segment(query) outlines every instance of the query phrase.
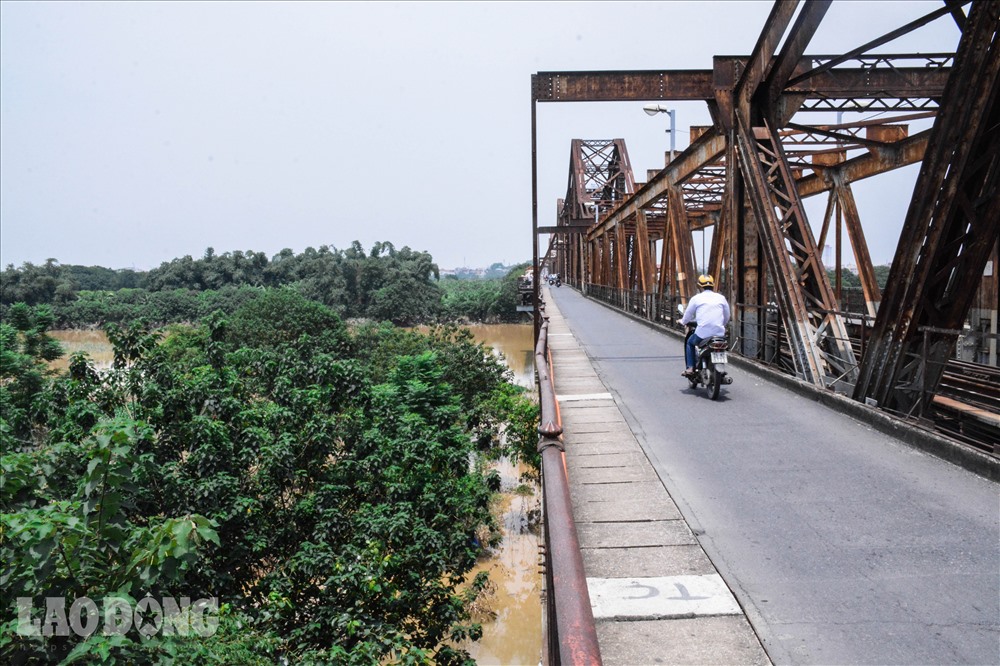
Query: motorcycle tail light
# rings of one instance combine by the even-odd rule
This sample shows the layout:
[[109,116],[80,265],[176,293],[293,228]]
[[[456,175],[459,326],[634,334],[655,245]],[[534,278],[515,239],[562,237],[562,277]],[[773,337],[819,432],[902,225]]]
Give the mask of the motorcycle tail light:
[[727,348],[727,343],[724,341],[715,341],[711,343],[711,349],[717,351],[725,351]]

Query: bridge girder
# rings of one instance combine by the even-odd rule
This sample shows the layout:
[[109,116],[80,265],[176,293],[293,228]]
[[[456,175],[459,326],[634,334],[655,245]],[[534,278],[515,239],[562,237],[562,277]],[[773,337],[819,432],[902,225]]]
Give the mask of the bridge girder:
[[[556,233],[572,240],[559,246],[581,281],[687,298],[695,268],[692,230],[715,226],[709,269],[746,316],[740,327],[756,328],[759,334],[740,336],[749,355],[757,354],[771,301],[777,301],[795,374],[820,386],[844,380],[859,400],[867,397],[913,410],[913,385],[918,376],[924,398],[937,387],[931,371],[913,364],[918,329],[958,328],[990,251],[995,251],[998,221],[996,147],[996,116],[996,79],[985,79],[995,60],[996,4],[975,0],[967,19],[962,9],[971,3],[955,0],[871,42],[840,55],[805,55],[808,43],[822,21],[830,0],[808,1],[789,30],[798,2],[776,2],[750,56],[716,56],[712,70],[585,72],[541,72],[532,76],[533,105],[537,102],[700,100],[709,106],[715,125],[693,129],[691,146],[640,184],[627,172],[633,190],[601,207],[596,222],[584,199],[562,205]],[[922,161],[935,164],[939,179],[959,163],[972,165],[950,180],[951,195],[935,196],[940,188],[921,172],[924,195],[915,194],[894,263],[921,269],[923,284],[880,294],[850,183]],[[819,252],[834,221],[839,239],[841,220],[845,223],[863,287],[868,315],[877,315],[872,343],[862,365],[856,358]],[[875,53],[874,49],[940,17],[954,20],[962,32],[962,43],[978,54],[975,58],[953,54]],[[862,109],[900,112],[875,120],[820,125],[791,120],[809,112]],[[820,194],[829,196],[819,244],[815,242],[801,199]],[[909,122],[934,117],[934,129],[909,136]],[[946,353],[953,337],[930,340],[934,353]],[[956,142],[967,148],[963,158],[947,158]],[[659,277],[653,257],[657,242],[661,243]],[[898,355],[890,349],[903,341],[911,347]]]
[[884,408],[907,414],[922,414],[936,390],[991,253],[995,252],[1000,226],[1000,3],[975,1],[968,15],[940,110],[928,140],[929,148],[916,184],[871,341],[854,395],[858,399],[873,400]]

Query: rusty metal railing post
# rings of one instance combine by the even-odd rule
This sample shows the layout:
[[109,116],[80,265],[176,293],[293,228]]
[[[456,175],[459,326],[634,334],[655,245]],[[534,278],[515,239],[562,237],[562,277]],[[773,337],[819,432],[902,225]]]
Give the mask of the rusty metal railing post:
[[547,629],[548,640],[547,659],[551,666],[566,664],[599,666],[602,662],[572,508],[562,435],[563,430],[552,377],[551,355],[547,346],[548,320],[545,316],[541,325],[535,350],[535,364],[539,387],[540,417],[538,450],[541,456],[545,526]]

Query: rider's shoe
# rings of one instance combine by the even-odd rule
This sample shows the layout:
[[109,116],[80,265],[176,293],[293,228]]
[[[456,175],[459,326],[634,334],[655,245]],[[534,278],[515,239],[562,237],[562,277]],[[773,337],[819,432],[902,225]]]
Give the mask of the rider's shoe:
[[696,373],[693,369],[689,368],[682,372],[682,376],[686,378],[690,378],[694,377]]

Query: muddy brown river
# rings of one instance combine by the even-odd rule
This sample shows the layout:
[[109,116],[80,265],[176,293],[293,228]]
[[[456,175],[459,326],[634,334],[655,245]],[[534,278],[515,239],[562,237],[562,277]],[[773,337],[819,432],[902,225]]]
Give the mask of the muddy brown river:
[[[465,646],[479,665],[534,666],[542,662],[542,581],[539,548],[541,541],[539,514],[541,507],[541,493],[537,478],[526,479],[522,477],[525,470],[504,464],[499,467],[502,480],[502,490],[498,511],[504,527],[504,538],[498,550],[490,559],[483,561],[473,574],[485,568],[489,573],[493,589],[484,604],[490,611],[477,618],[483,625],[483,638],[476,644]],[[534,390],[533,325],[498,324],[469,327],[476,339],[503,356],[517,383]]]

